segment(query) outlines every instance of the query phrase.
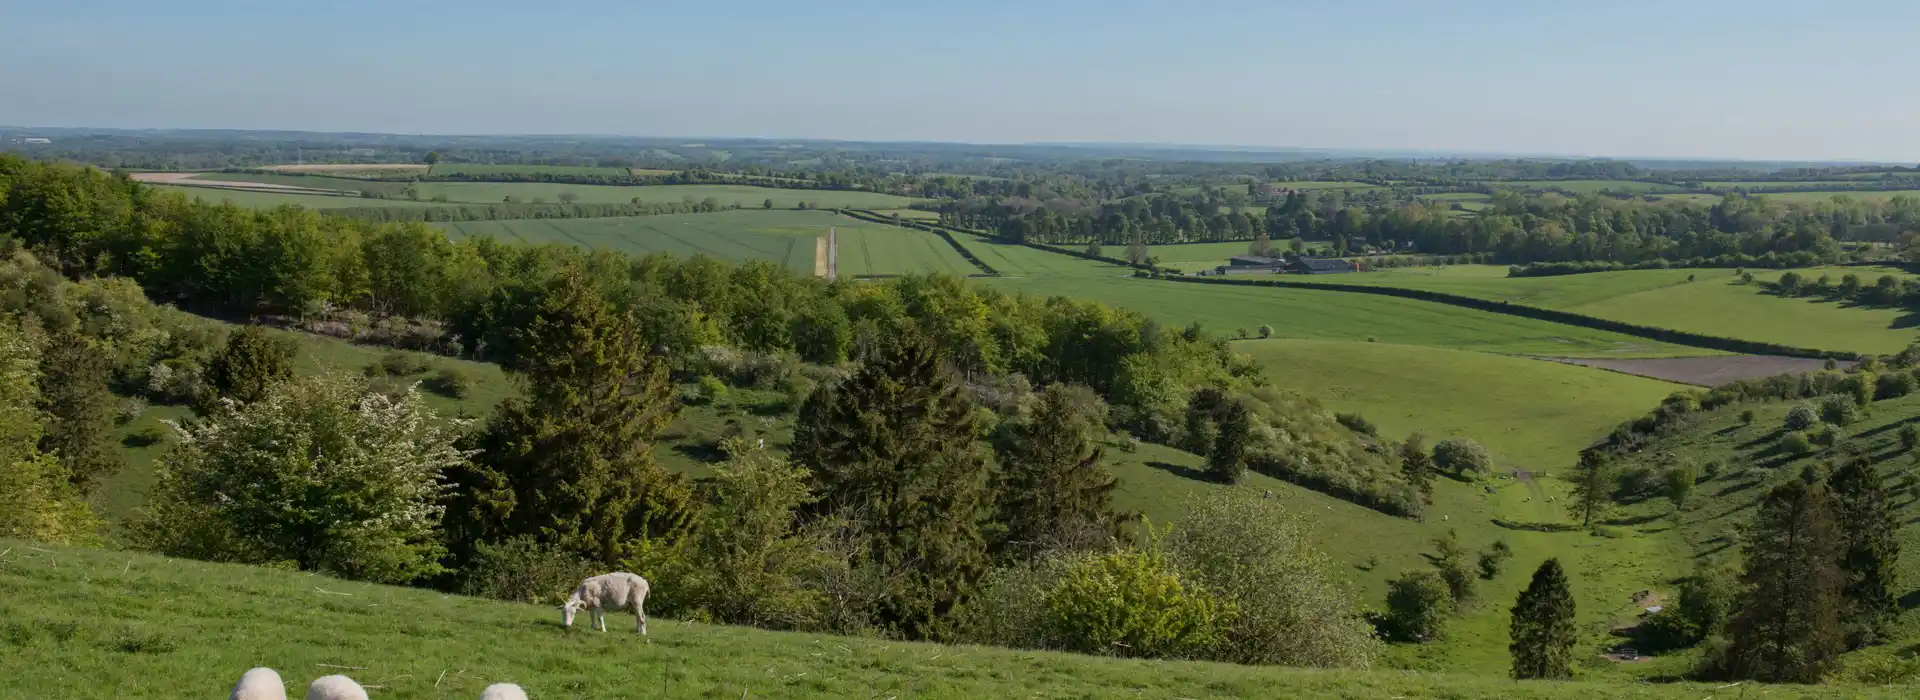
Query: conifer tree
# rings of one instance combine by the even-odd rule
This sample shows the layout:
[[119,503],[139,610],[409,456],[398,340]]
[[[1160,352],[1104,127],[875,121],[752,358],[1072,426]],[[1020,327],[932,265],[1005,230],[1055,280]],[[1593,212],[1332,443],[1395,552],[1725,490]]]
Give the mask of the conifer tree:
[[1842,544],[1829,496],[1823,488],[1792,479],[1772,490],[1762,501],[1754,518],[1745,548],[1744,591],[1739,601],[1738,612],[1729,624],[1730,644],[1721,663],[1725,675],[1769,682],[1818,682],[1837,662],[1845,641],[1840,622],[1841,592],[1845,580],[1834,558]]
[[1214,480],[1227,484],[1238,483],[1245,471],[1244,457],[1251,430],[1251,412],[1242,402],[1229,400],[1223,408],[1224,415],[1208,455],[1208,473]]
[[71,483],[83,494],[90,492],[98,482],[118,469],[121,459],[109,441],[114,428],[115,401],[109,390],[110,370],[108,356],[88,339],[76,333],[66,333],[51,339],[43,352],[39,382],[40,408],[47,418],[39,444],[41,451],[55,456],[66,469]]
[[1574,487],[1570,507],[1574,515],[1580,518],[1583,528],[1591,528],[1595,519],[1603,516],[1611,501],[1610,489],[1612,485],[1611,472],[1605,456],[1597,451],[1583,451],[1573,476]]
[[1895,569],[1899,553],[1898,528],[1881,475],[1865,458],[1849,460],[1834,472],[1827,481],[1835,499],[1836,514],[1844,542],[1840,563],[1844,576],[1842,620],[1850,647],[1856,648],[1885,640],[1888,627],[1900,610],[1895,592]]
[[550,283],[538,302],[533,320],[517,337],[524,396],[503,401],[475,446],[481,451],[461,476],[449,527],[456,543],[495,542],[524,534],[610,566],[633,554],[641,540],[671,540],[684,532],[691,515],[691,486],[683,476],[665,471],[652,459],[651,448],[677,412],[665,358],[645,356],[638,327],[630,316],[616,313],[579,268],[570,268]]
[[272,386],[290,379],[293,374],[293,361],[297,350],[292,341],[271,334],[261,326],[249,325],[231,336],[223,351],[208,366],[208,380],[219,396],[230,398],[243,403],[251,403],[264,397]]
[[1088,526],[1107,528],[1116,523],[1110,500],[1117,481],[1099,462],[1103,453],[1095,440],[1105,433],[1104,406],[1090,389],[1054,383],[1041,392],[1035,405],[1017,420],[1006,423],[994,445],[999,469],[996,491],[1000,524],[1005,530],[999,534],[999,549],[1010,554],[1025,554],[1045,538]]
[[971,404],[928,340],[907,330],[882,339],[851,378],[818,389],[802,407],[792,449],[792,460],[812,470],[818,482],[819,509],[843,518],[865,546],[852,563],[883,583],[871,621],[910,638],[951,637],[951,612],[971,595],[988,563],[981,517],[990,505],[985,461],[975,442],[978,428]]
[[1520,595],[1511,610],[1510,637],[1510,651],[1513,663],[1512,674],[1515,679],[1553,679],[1570,677],[1573,646],[1576,642],[1575,617],[1575,604],[1570,592],[1566,575],[1557,559],[1547,559],[1534,573],[1530,584]]
[[1427,502],[1431,503],[1434,472],[1433,462],[1424,445],[1424,434],[1416,432],[1408,437],[1400,446],[1401,471],[1409,484],[1413,485]]

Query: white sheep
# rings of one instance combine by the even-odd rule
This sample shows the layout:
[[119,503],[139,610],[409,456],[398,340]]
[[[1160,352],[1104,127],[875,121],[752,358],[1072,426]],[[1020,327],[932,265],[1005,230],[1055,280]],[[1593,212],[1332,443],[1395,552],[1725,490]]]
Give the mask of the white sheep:
[[606,631],[604,615],[606,610],[632,610],[636,616],[636,631],[644,636],[648,633],[643,603],[650,590],[649,583],[639,575],[623,572],[618,572],[586,578],[561,608],[563,615],[563,626],[570,628],[577,612],[584,609],[591,612],[591,627]]
[[309,685],[306,695],[306,700],[368,700],[368,695],[358,683],[343,675],[328,675],[315,680]]
[[274,669],[263,667],[256,667],[245,672],[235,685],[229,700],[286,700],[284,681]]
[[480,700],[528,700],[528,696],[519,685],[508,683],[501,683],[488,686],[480,696]]

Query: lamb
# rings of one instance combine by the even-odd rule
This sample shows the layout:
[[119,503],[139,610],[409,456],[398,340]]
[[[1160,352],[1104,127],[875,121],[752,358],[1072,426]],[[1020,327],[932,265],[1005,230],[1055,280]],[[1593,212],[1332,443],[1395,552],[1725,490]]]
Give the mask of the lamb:
[[328,675],[315,680],[309,685],[306,695],[306,700],[368,700],[368,695],[358,683],[343,675]]
[[606,610],[632,610],[636,616],[636,631],[643,635],[647,634],[647,624],[644,608],[644,601],[650,590],[649,583],[640,576],[625,572],[618,572],[586,578],[569,599],[561,607],[564,627],[570,628],[577,612],[583,609],[591,611],[591,626],[606,632],[604,614]]
[[256,667],[245,672],[235,685],[229,700],[286,700],[284,682],[274,669],[263,667]]
[[508,683],[501,683],[488,686],[480,696],[480,700],[528,700],[528,696],[519,685]]

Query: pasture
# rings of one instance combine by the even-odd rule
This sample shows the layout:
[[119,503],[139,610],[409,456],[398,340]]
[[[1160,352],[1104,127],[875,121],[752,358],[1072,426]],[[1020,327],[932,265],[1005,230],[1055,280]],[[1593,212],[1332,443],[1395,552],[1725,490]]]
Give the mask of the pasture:
[[722,206],[736,205],[745,208],[761,208],[770,198],[778,209],[798,208],[801,202],[808,202],[815,208],[848,208],[871,209],[901,208],[916,200],[893,195],[853,191],[779,189],[737,185],[598,186],[551,183],[430,182],[424,182],[415,187],[423,200],[441,196],[453,202],[496,203],[511,197],[520,202],[560,202],[563,194],[571,195],[580,203],[627,203],[636,200],[643,203],[674,203],[690,200],[698,202],[712,197]]
[[429,166],[422,164],[293,164],[266,166],[262,169],[293,173],[321,174],[343,178],[378,178],[424,174]]
[[[473,698],[490,682],[518,682],[534,697],[801,698],[1164,697],[1213,698],[1282,696],[1305,699],[1375,697],[1606,698],[1624,700],[1695,700],[1716,695],[1712,685],[1577,681],[1516,683],[1503,678],[1408,671],[1326,671],[1194,662],[1162,662],[771,631],[653,619],[650,641],[619,633],[620,614],[609,614],[610,633],[561,630],[552,607],[446,595],[429,590],[370,585],[268,568],[206,563],[137,554],[0,541],[0,586],[10,593],[1,600],[0,677],[9,678],[9,693],[45,700],[221,698],[244,669],[261,665],[275,668],[293,685],[333,672],[351,674],[380,698]],[[1764,698],[1902,698],[1906,690],[1831,685],[1767,687]]]
[[296,205],[318,210],[363,207],[422,207],[443,205],[437,202],[311,194],[292,194],[288,193],[174,185],[148,185],[156,190],[179,193],[191,198],[214,203],[227,202],[242,208],[253,209],[268,209],[285,205]]
[[1560,190],[1577,194],[1584,194],[1608,192],[1625,193],[1659,193],[1682,192],[1681,188],[1671,185],[1625,180],[1516,180],[1514,181],[1491,181],[1482,183],[1500,188],[1534,190]]
[[365,180],[331,176],[270,173],[233,173],[215,172],[195,175],[184,182],[189,185],[196,181],[236,183],[257,183],[293,187],[335,190],[357,193],[370,191],[375,193],[396,194],[404,191],[408,183]]
[[[1760,283],[1777,280],[1784,271],[1754,270],[1756,285],[1740,284],[1733,269],[1680,269],[1620,271],[1544,277],[1508,278],[1503,266],[1454,266],[1443,268],[1400,268],[1315,281],[1422,289],[1574,312],[1632,323],[1816,349],[1888,354],[1897,352],[1915,340],[1914,319],[1903,309],[1868,307],[1770,295]],[[1869,286],[1881,275],[1907,276],[1894,268],[1858,267],[1827,267],[1795,271],[1808,279],[1829,276],[1836,284],[1846,274],[1858,275]]]
[[503,164],[438,163],[434,165],[427,171],[428,175],[452,176],[456,175],[477,176],[543,174],[560,175],[580,175],[618,177],[629,175],[629,168],[615,167]]

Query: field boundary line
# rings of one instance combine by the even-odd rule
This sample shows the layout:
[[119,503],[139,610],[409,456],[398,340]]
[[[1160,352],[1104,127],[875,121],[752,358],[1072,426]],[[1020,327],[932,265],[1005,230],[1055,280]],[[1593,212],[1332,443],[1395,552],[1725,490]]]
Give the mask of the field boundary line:
[[839,209],[833,211],[858,220],[898,227],[919,230],[934,233],[941,238],[967,261],[990,276],[1000,276],[1000,272],[985,262],[957,241],[945,227],[924,222],[902,220],[896,224],[890,218],[881,216],[869,210],[857,209]]

